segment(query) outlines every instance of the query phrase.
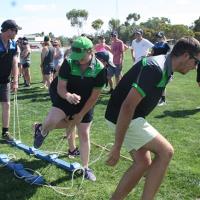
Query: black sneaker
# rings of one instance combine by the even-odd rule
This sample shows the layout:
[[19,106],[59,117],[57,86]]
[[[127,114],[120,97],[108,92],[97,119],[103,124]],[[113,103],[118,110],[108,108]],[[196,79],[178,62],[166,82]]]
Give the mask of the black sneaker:
[[14,141],[13,137],[11,137],[9,132],[5,132],[7,133],[2,133],[2,139],[8,141],[6,142],[10,142]]
[[77,147],[72,151],[68,150],[68,156],[71,157],[75,157],[80,155],[80,152],[78,148]]

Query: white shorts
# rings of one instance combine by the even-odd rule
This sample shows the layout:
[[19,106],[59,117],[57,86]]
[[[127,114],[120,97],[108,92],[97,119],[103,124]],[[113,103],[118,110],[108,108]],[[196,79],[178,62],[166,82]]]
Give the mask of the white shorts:
[[[127,150],[129,152],[133,150],[137,150],[146,144],[154,138],[159,134],[157,130],[147,122],[144,118],[140,117],[131,121],[131,122],[125,136],[124,140],[123,145]],[[107,120],[107,122],[110,128],[114,130],[115,130],[116,126],[115,124]]]

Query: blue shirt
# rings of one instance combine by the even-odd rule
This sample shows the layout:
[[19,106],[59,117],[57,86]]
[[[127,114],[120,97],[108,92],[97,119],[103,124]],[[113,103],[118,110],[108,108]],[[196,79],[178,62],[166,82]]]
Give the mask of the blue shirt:
[[13,58],[16,54],[17,56],[17,45],[15,41],[11,40],[9,40],[8,45],[8,49],[5,48],[2,41],[1,36],[0,39],[0,83],[6,83],[10,82],[10,75],[12,70],[13,62]]

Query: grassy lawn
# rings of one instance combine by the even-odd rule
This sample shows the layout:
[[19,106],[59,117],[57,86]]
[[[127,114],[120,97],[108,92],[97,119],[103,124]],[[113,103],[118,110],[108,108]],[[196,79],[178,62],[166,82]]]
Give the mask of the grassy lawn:
[[[167,105],[162,107],[158,107],[147,117],[148,121],[166,137],[174,147],[175,153],[164,181],[155,200],[195,200],[200,199],[200,141],[199,136],[200,112],[200,90],[195,81],[196,72],[191,72],[187,75],[181,75],[176,73],[174,78],[167,88]],[[95,172],[97,179],[96,183],[85,180],[80,191],[81,178],[76,178],[72,189],[63,191],[67,194],[74,194],[74,197],[65,197],[46,187],[34,186],[24,182],[23,180],[17,179],[11,171],[4,167],[0,167],[0,199],[5,200],[51,200],[55,199],[92,200],[108,200],[125,170],[131,165],[130,161],[122,158],[119,162],[116,167],[112,168],[105,165],[105,161],[107,153],[94,144],[105,146],[113,141],[113,133],[107,127],[104,117],[105,110],[109,96],[104,91],[101,96],[96,106],[94,120],[91,132],[91,163],[102,153],[102,157],[90,166]],[[33,139],[31,126],[34,121],[43,121],[51,105],[47,90],[40,88],[41,84],[41,79],[39,63],[39,53],[32,53],[32,60],[31,70],[32,80],[32,84],[30,89],[25,89],[20,78],[20,88],[18,92],[19,119],[20,123],[20,129],[22,141],[32,147]],[[39,171],[44,177],[47,182],[56,186],[67,187],[71,187],[71,175],[70,173],[29,155],[18,149],[7,144],[0,143],[0,153],[13,154],[16,156],[14,162],[22,163],[25,167]],[[68,147],[66,141],[60,142],[65,130],[55,130],[50,133],[42,147],[42,150],[55,151],[55,150],[67,152]],[[127,198],[129,200],[139,200],[145,180],[141,180],[139,184],[130,194]],[[123,71],[128,70],[132,64],[129,51],[127,53]],[[75,159],[70,159],[65,156],[61,158],[69,162],[80,162],[79,158]],[[128,153],[123,148],[122,153],[125,157],[129,157]],[[11,117],[11,133],[13,130],[13,117]],[[11,111],[13,116],[13,100]]]

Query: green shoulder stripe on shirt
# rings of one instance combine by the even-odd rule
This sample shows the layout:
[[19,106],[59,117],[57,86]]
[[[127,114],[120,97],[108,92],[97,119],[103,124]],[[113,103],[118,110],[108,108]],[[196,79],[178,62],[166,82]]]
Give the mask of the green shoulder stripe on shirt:
[[162,79],[160,81],[157,85],[157,87],[165,87],[167,83],[168,79],[167,71],[165,70],[162,75]]
[[136,88],[136,90],[140,93],[142,97],[145,97],[146,95],[144,91],[141,89],[143,88],[141,88],[135,83],[133,83],[132,86]]
[[142,65],[143,67],[147,66],[147,58],[145,56],[142,60]]

